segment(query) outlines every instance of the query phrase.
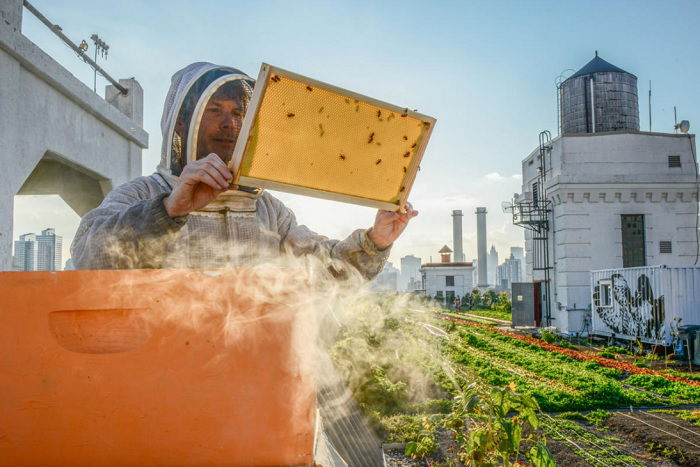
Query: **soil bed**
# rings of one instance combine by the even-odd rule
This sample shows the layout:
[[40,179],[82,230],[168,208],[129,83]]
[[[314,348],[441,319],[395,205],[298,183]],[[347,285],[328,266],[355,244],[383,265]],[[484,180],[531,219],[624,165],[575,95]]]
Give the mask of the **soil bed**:
[[679,465],[688,466],[695,466],[700,465],[700,427],[672,415],[658,413],[634,412],[629,414],[615,413],[605,422],[605,426],[609,429],[612,436],[624,437],[640,444],[647,450],[670,459]]

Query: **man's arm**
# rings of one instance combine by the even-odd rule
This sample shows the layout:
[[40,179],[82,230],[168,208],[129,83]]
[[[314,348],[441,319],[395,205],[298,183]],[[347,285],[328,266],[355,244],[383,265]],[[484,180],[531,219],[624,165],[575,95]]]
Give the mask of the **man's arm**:
[[367,229],[359,229],[354,231],[344,240],[333,240],[318,234],[303,225],[298,225],[294,213],[278,200],[271,196],[269,198],[273,209],[277,212],[278,231],[281,236],[283,250],[298,256],[310,254],[330,263],[331,268],[342,275],[344,267],[349,264],[368,280],[372,279],[380,272],[390,253],[390,245],[380,250],[370,238]]
[[147,178],[141,178],[121,186],[109,194],[100,206],[86,215],[82,221],[71,249],[77,269],[114,269],[159,268],[172,243],[175,234],[184,224],[189,213],[206,205],[229,187],[228,180],[233,176],[217,154],[210,154],[204,158],[187,164],[172,192],[155,193],[148,188]]
[[154,191],[143,177],[122,185],[109,193],[100,206],[86,214],[81,222],[71,247],[72,258],[77,269],[117,269],[158,268],[169,245],[168,239],[182,227],[185,219],[172,219],[166,211],[163,200],[169,193]]

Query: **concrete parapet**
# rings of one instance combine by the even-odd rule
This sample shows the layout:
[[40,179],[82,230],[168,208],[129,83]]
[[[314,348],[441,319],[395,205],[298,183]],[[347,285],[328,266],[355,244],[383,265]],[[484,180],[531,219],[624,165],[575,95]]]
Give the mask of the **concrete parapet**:
[[105,100],[115,107],[137,124],[139,127],[143,125],[143,90],[139,83],[134,78],[120,79],[119,84],[126,88],[128,92],[125,96],[113,85],[108,85],[105,89]]
[[17,32],[21,32],[23,1],[21,0],[0,0],[0,21]]

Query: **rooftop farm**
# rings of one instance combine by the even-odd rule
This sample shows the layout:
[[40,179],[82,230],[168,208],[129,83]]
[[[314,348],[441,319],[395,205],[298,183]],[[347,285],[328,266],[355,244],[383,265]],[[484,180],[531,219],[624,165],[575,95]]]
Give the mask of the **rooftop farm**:
[[532,335],[511,329],[507,323],[485,313],[453,313],[399,296],[384,296],[370,307],[359,307],[357,318],[343,328],[331,352],[361,408],[384,443],[387,465],[684,465],[700,465],[700,376],[654,355],[639,356],[621,347],[602,347],[583,342],[572,343],[554,334]]

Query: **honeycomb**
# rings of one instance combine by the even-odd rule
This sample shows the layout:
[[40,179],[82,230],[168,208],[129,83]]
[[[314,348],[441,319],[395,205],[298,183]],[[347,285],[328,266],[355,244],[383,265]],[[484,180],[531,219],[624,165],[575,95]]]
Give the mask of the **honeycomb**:
[[261,81],[256,84],[256,92],[263,92],[256,108],[249,109],[255,115],[246,138],[240,139],[246,142],[237,176],[258,181],[265,188],[265,182],[272,182],[275,189],[367,205],[400,207],[404,204],[435,120],[408,111],[323,84],[304,80],[296,74],[293,79],[274,67],[265,77],[264,89],[260,91]]

